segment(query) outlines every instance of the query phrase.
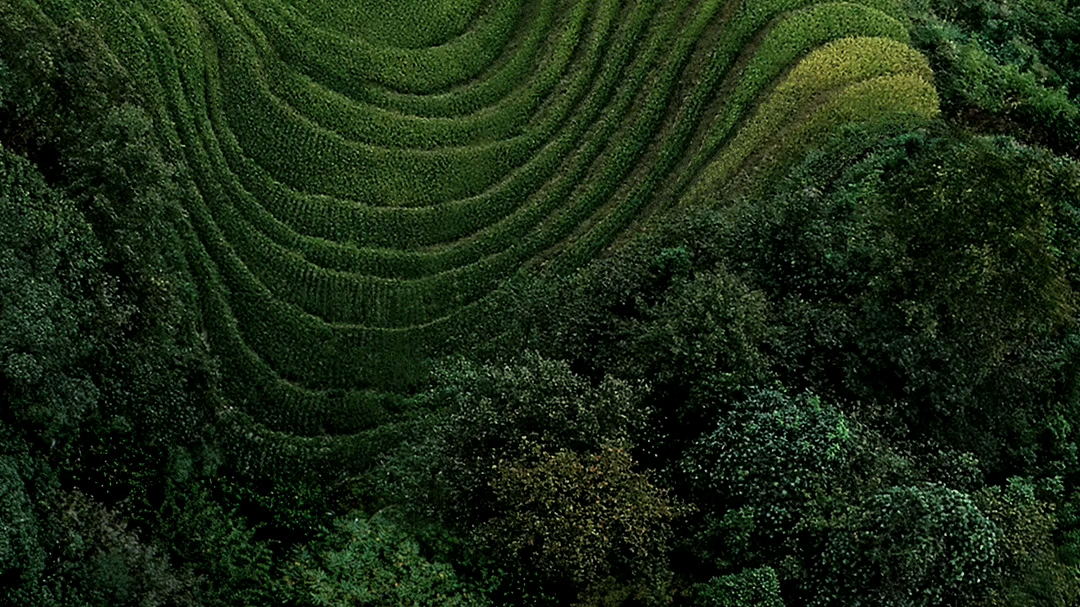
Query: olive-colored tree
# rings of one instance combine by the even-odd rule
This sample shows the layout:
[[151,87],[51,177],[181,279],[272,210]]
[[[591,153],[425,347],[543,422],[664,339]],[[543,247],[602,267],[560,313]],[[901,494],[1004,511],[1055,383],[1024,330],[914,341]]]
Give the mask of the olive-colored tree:
[[606,444],[597,454],[580,454],[569,451],[545,452],[535,443],[529,453],[517,459],[500,461],[491,484],[498,499],[498,514],[481,529],[481,535],[495,552],[510,559],[514,581],[527,587],[533,583],[555,600],[571,600],[582,606],[615,606],[632,597],[647,604],[665,604],[671,575],[667,565],[667,550],[672,537],[672,523],[682,511],[663,490],[653,485],[647,475],[632,469],[634,463],[626,449]]

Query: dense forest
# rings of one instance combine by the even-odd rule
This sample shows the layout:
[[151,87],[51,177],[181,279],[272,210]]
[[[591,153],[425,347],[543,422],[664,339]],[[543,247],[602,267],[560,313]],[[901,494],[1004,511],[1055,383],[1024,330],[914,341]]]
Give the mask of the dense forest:
[[385,0],[0,0],[0,605],[35,607],[351,606],[1066,607],[1080,604],[1080,4],[1067,0]]

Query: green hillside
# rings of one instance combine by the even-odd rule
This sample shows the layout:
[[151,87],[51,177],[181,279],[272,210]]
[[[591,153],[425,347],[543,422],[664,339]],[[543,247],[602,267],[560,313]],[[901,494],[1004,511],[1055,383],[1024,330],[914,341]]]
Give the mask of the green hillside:
[[[44,30],[78,18],[100,29],[103,44],[138,90],[163,157],[180,171],[178,204],[186,218],[173,228],[194,285],[211,346],[240,386],[224,395],[235,402],[253,396],[270,414],[250,412],[258,424],[289,432],[328,427],[327,417],[370,415],[370,398],[352,391],[401,385],[405,361],[442,344],[446,334],[475,318],[504,283],[525,268],[552,263],[571,270],[606,249],[632,222],[728,184],[766,148],[779,155],[831,124],[901,113],[929,119],[938,109],[929,68],[911,47],[897,7],[884,4],[765,2],[736,3],[494,2],[481,6],[402,5],[370,18],[363,5],[337,10],[320,3],[258,2],[245,3],[43,3],[25,16]],[[345,397],[328,401],[327,389],[349,390]]]
[[[1077,11],[1067,5],[756,0],[0,0],[0,194],[3,229],[0,454],[0,577],[13,604],[217,605],[562,605],[1066,605],[1080,596],[1080,507],[1075,363],[1080,198]],[[956,538],[934,547],[914,541],[956,529]]]

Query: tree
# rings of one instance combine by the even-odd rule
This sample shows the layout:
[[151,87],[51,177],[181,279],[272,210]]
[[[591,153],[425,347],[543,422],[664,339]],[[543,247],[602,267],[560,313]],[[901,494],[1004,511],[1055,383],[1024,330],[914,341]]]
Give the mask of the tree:
[[390,500],[412,505],[458,529],[468,529],[488,518],[494,499],[490,485],[493,467],[503,460],[513,460],[525,454],[531,441],[542,441],[545,447],[585,453],[596,452],[603,444],[630,441],[642,426],[647,411],[640,405],[645,386],[609,378],[594,386],[589,380],[572,372],[566,363],[550,360],[529,352],[511,363],[474,363],[462,359],[445,363],[435,372],[432,386],[416,405],[432,412],[417,421],[412,440],[406,441],[378,473]]
[[286,568],[285,583],[293,588],[293,595],[300,605],[315,607],[334,607],[346,605],[356,607],[481,607],[489,604],[483,596],[469,591],[458,581],[452,568],[445,564],[428,562],[421,554],[418,543],[386,517],[378,515],[368,518],[357,512],[337,519],[333,530],[325,530],[321,537],[309,546],[302,547],[294,553],[291,565]]
[[813,396],[790,396],[782,391],[758,391],[747,399],[732,404],[731,409],[721,417],[714,430],[704,435],[688,449],[678,468],[690,496],[706,517],[705,525],[723,529],[735,524],[715,525],[731,513],[739,511],[750,518],[751,538],[746,542],[758,554],[772,558],[786,552],[793,529],[800,524],[814,501],[823,495],[843,491],[843,479],[855,447],[855,429],[840,412]]
[[[973,498],[981,510],[1002,532],[996,548],[999,555],[992,595],[986,604],[992,607],[1032,607],[1036,606],[1063,607],[1076,604],[1080,597],[1080,572],[1074,565],[1070,567],[1067,554],[1061,555],[1055,543],[1055,533],[1058,529],[1058,519],[1053,506],[1036,496],[1037,490],[1036,483],[1030,478],[1015,477],[1008,480],[1006,486],[987,487],[974,494]],[[1055,479],[1048,479],[1051,486]]]
[[682,511],[663,490],[654,486],[646,475],[632,470],[633,462],[626,448],[606,445],[596,454],[579,454],[564,450],[546,452],[537,444],[532,444],[529,452],[517,458],[498,462],[491,484],[497,499],[497,515],[483,526],[480,534],[494,553],[509,560],[513,584],[520,585],[526,594],[547,595],[554,605],[569,600],[580,606],[616,606],[631,598],[646,604],[666,604],[670,576],[665,556],[672,536],[672,523]]
[[749,569],[736,574],[711,578],[709,582],[699,585],[694,598],[694,605],[698,607],[783,607],[783,602],[780,596],[780,587],[775,571],[767,566],[757,569]]
[[969,495],[937,485],[892,487],[879,492],[851,509],[838,521],[823,531],[824,546],[804,589],[811,605],[909,607],[983,605],[1000,557],[998,550],[1001,530],[981,512]]
[[101,280],[102,253],[89,226],[71,202],[52,190],[29,162],[0,149],[0,299],[6,303],[0,308],[0,403],[0,416],[19,427],[30,429],[43,441],[70,441],[82,420],[97,407],[98,390],[85,364],[98,345],[93,339],[98,296],[109,297],[108,284]]

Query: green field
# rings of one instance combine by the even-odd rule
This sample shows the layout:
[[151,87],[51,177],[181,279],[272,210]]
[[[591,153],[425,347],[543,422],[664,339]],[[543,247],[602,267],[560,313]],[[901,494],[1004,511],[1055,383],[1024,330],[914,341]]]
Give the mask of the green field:
[[259,403],[246,411],[262,426],[303,435],[306,428],[355,430],[379,418],[370,391],[399,385],[412,357],[441,350],[447,331],[464,331],[508,280],[529,267],[572,269],[601,254],[643,218],[663,223],[665,209],[700,204],[701,193],[729,187],[744,170],[762,171],[762,146],[778,147],[771,157],[806,147],[816,133],[846,121],[868,121],[893,113],[924,121],[936,116],[937,103],[926,62],[906,46],[907,33],[897,6],[886,2],[812,4],[796,0],[617,2],[611,0],[333,3],[313,0],[202,0],[193,2],[26,2],[25,11],[46,24],[82,19],[99,27],[108,50],[139,86],[165,159],[180,168],[183,217],[174,228],[192,278],[213,352],[223,360],[231,401]]

